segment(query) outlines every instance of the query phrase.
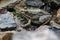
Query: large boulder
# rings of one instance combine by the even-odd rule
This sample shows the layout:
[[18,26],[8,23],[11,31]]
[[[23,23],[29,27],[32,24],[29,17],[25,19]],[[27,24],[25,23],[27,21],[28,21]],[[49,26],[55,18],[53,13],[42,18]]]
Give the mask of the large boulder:
[[5,31],[9,30],[13,30],[16,29],[16,25],[17,26],[15,21],[14,18],[10,12],[6,12],[5,14],[0,14],[0,29],[4,31],[7,30]]

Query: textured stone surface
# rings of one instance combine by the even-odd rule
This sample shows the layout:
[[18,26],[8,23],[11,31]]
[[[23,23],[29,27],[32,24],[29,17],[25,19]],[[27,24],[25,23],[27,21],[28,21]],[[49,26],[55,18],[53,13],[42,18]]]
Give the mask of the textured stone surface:
[[13,16],[11,14],[13,13],[7,12],[3,14],[0,14],[0,28],[3,29],[7,29],[16,28],[16,24]]
[[11,40],[11,36],[13,34],[9,32],[0,32],[0,40]]

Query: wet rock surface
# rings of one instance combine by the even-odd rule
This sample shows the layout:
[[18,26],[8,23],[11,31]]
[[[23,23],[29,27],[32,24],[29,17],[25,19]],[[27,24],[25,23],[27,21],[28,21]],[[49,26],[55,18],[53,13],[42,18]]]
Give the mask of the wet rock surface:
[[6,31],[10,30],[14,30],[16,28],[16,24],[14,20],[13,16],[11,16],[10,12],[5,13],[7,14],[0,14],[0,29],[1,31],[5,31],[6,29]]

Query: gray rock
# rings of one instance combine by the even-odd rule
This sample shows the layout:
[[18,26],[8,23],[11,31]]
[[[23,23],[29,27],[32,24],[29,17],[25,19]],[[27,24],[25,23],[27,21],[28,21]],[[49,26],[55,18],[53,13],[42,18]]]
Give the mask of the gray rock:
[[25,1],[26,5],[30,6],[37,7],[44,5],[44,3],[43,3],[39,0],[40,1],[37,0],[36,2],[32,1]]
[[16,24],[14,20],[13,15],[12,17],[10,12],[6,12],[5,14],[0,14],[0,29],[9,29],[7,30],[16,28],[17,25]]

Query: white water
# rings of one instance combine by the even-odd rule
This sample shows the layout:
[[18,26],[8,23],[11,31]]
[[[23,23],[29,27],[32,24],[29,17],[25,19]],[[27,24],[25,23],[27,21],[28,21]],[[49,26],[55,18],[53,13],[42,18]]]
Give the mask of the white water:
[[33,31],[24,31],[18,32],[13,35],[12,40],[59,40],[56,34],[52,31],[48,29],[44,29],[46,30]]

